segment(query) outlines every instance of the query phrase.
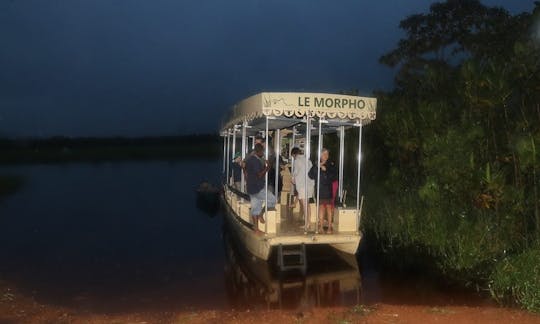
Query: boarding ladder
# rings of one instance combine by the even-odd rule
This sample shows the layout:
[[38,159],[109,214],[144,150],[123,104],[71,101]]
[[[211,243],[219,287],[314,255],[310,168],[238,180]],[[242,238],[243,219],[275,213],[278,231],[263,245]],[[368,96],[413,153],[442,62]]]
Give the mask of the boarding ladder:
[[295,245],[285,245],[279,244],[277,254],[277,261],[280,271],[299,270],[305,275],[307,269],[306,250],[305,244]]

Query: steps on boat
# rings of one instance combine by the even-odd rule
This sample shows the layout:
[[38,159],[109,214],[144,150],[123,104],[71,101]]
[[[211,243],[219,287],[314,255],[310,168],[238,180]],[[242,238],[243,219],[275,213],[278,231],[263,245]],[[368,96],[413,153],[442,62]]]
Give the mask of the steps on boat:
[[277,251],[277,262],[279,267],[281,271],[296,270],[300,270],[304,274],[306,273],[307,265],[306,252],[306,248],[305,244],[293,245],[285,245],[279,244]]

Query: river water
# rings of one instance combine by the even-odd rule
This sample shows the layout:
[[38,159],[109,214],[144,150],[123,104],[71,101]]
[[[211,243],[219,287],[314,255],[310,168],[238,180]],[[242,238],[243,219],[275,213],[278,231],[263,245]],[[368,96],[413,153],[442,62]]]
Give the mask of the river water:
[[221,214],[197,207],[195,189],[203,179],[218,184],[221,167],[220,161],[188,160],[172,162],[124,162],[89,164],[32,165],[0,168],[0,175],[17,175],[23,178],[23,184],[17,193],[0,198],[0,278],[40,303],[69,307],[79,311],[111,313],[153,311],[172,311],[182,309],[303,308],[380,302],[433,304],[479,304],[485,301],[469,293],[448,292],[446,288],[421,277],[407,278],[380,273],[365,252],[346,260],[329,251],[309,250],[309,268],[305,277],[298,274],[280,275],[275,269],[273,259],[268,263],[254,261],[228,233]]

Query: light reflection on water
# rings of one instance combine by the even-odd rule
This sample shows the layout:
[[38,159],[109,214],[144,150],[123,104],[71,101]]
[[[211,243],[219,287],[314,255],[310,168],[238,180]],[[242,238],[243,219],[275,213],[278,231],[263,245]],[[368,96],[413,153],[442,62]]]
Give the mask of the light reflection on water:
[[[298,309],[385,301],[446,304],[452,302],[479,304],[477,299],[471,299],[470,294],[452,295],[429,282],[417,278],[412,280],[380,274],[365,253],[361,253],[358,264],[355,258],[346,260],[330,253],[308,250],[309,265],[307,276],[289,275],[283,276],[276,272],[273,259],[270,263],[254,262],[223,229],[222,216],[214,217],[197,207],[195,189],[202,180],[218,183],[222,162],[193,160],[173,162],[128,162],[93,164],[42,165],[3,167],[0,173],[24,176],[24,184],[17,193],[0,199],[0,279],[12,283],[25,294],[33,296],[38,302],[96,312],[157,311],[171,311],[179,309],[268,308]],[[324,254],[330,258],[316,258]]]
[[226,263],[225,270],[227,291],[231,305],[236,309],[256,308],[271,309],[308,309],[312,307],[322,307],[354,305],[360,303],[361,287],[360,274],[355,256],[339,255],[329,248],[308,246],[307,251],[308,266],[306,274],[302,275],[300,271],[279,272],[276,265],[275,254],[267,262],[254,258],[242,245],[225,226],[224,233],[224,243],[226,254]]

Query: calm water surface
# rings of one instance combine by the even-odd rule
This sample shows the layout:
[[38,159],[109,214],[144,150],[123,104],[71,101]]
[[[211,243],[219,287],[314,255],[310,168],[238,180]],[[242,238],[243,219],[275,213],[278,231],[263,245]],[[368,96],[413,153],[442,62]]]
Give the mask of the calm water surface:
[[307,276],[279,276],[270,264],[253,262],[227,233],[221,215],[214,215],[197,208],[195,189],[202,180],[218,183],[222,162],[193,160],[174,162],[124,162],[92,164],[36,165],[0,168],[0,174],[21,175],[25,183],[16,194],[0,198],[0,278],[17,286],[20,291],[43,303],[65,306],[88,312],[163,311],[205,308],[242,308],[244,304],[252,308],[288,308],[382,302],[441,304],[476,304],[483,301],[468,294],[450,294],[430,282],[419,280],[405,280],[380,275],[363,253],[348,262],[334,256],[326,259],[313,258]]
[[225,305],[224,285],[222,273],[224,261],[221,230],[221,217],[212,218],[195,207],[195,188],[202,179],[217,181],[221,165],[217,162],[197,161],[172,163],[162,162],[45,165],[2,168],[2,173],[17,174],[24,177],[24,184],[19,192],[0,201],[0,270],[4,279],[15,282],[26,291],[45,301],[72,304],[92,303],[100,307],[120,307],[124,299],[126,306],[133,304],[134,297],[139,303],[153,305],[202,305],[210,296],[217,307]]

